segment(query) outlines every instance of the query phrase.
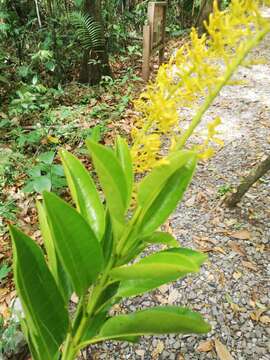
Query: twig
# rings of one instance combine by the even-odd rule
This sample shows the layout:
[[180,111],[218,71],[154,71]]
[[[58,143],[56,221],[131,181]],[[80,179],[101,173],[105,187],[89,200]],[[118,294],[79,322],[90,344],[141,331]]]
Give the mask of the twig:
[[39,26],[41,28],[42,27],[42,23],[41,22],[39,9],[38,4],[38,0],[35,0],[35,4],[37,17]]

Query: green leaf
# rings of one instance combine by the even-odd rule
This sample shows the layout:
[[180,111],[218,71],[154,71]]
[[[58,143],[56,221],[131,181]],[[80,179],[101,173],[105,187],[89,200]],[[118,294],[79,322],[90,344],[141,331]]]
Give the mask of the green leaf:
[[42,359],[54,359],[67,333],[68,325],[68,313],[64,301],[50,272],[45,261],[43,254],[39,246],[30,238],[11,225],[10,232],[12,237],[14,254],[14,273],[16,288],[23,306],[27,326],[31,334],[32,341],[35,343],[35,337],[38,341],[42,355]]
[[107,205],[109,209],[111,216],[117,219],[118,222],[123,222],[124,218],[124,214],[126,210],[128,202],[128,196],[127,185],[125,175],[122,168],[120,163],[115,154],[109,149],[88,139],[86,143],[91,155],[101,185],[105,195]]
[[112,278],[120,280],[152,279],[161,280],[166,280],[171,277],[177,278],[185,273],[192,272],[196,272],[199,270],[199,266],[187,256],[182,254],[167,251],[163,251],[151,255],[142,259],[141,261],[132,265],[126,265],[115,268],[111,270],[110,275]]
[[150,235],[142,239],[143,243],[154,244],[165,244],[163,245],[178,247],[179,245],[178,241],[170,234],[165,232],[155,232]]
[[74,0],[74,2],[77,7],[81,7],[83,5],[84,1],[85,0]]
[[31,335],[29,330],[28,329],[26,320],[22,318],[20,319],[20,323],[22,330],[22,331],[29,347],[30,352],[34,360],[45,360],[44,356],[46,356],[46,353],[42,352],[43,353],[39,353],[40,350],[43,349],[43,345],[42,341],[39,341],[38,337],[35,337],[35,345],[34,343]]
[[[121,281],[119,288],[115,297],[126,297],[138,295],[154,289],[166,283],[172,282],[177,280],[185,276],[190,272],[182,272],[184,273],[179,273],[171,275],[156,279],[147,279],[127,280]],[[199,267],[208,257],[204,254],[190,249],[184,248],[174,248],[166,250],[166,252],[180,254],[186,256]],[[143,259],[142,262],[146,260]]]
[[211,329],[210,325],[204,321],[201,315],[185,308],[171,306],[166,307],[156,307],[136,312],[126,315],[122,315],[116,316],[108,320],[102,327],[98,336],[92,340],[100,341],[108,339],[116,339],[125,336],[132,336],[179,333],[188,334],[193,333],[200,334],[209,332]]
[[51,166],[51,173],[56,176],[61,177],[65,176],[64,170],[62,165],[55,165],[55,164]]
[[179,254],[185,256],[187,256],[189,259],[197,264],[197,266],[201,266],[208,258],[209,257],[205,254],[201,252],[196,251],[188,248],[184,248],[180,247],[181,248],[173,248],[166,250],[166,252],[171,253]]
[[102,245],[104,260],[106,264],[109,260],[111,256],[113,249],[113,238],[112,227],[111,218],[109,213],[107,210],[105,221],[106,221],[105,230],[102,240],[101,245]]
[[38,177],[41,176],[41,166],[39,165],[34,166],[32,169],[31,168],[28,172],[28,175],[34,178],[34,177]]
[[41,193],[44,191],[50,191],[51,189],[52,184],[51,183],[51,179],[47,176],[41,176],[39,177],[35,177],[32,182],[33,187],[34,189],[37,193]]
[[44,163],[49,165],[53,163],[54,158],[55,154],[53,151],[48,151],[43,153],[38,156],[39,161],[43,162]]
[[43,205],[39,202],[37,202],[37,206],[39,222],[42,236],[47,255],[48,265],[53,275],[58,287],[60,290],[66,302],[68,302],[72,291],[70,282],[68,279],[67,275],[64,271],[57,255],[54,242],[53,243],[53,238],[52,233],[49,226],[47,217],[45,209]]
[[129,206],[131,199],[133,187],[134,178],[132,162],[130,151],[128,145],[124,139],[119,136],[118,136],[116,140],[116,153],[121,165],[126,178],[127,188],[127,196],[128,200],[127,202],[127,206]]
[[183,150],[172,153],[166,158],[163,164],[156,167],[139,183],[138,190],[138,202],[141,207],[144,207],[152,203],[157,196],[160,192],[166,182],[173,174],[177,170],[186,164],[189,160],[194,159],[195,155],[194,152]]
[[0,282],[6,277],[7,277],[11,269],[7,264],[4,264],[0,266]]
[[103,257],[101,247],[94,233],[89,225],[78,212],[54,194],[45,192],[43,196],[49,224],[53,237],[57,253],[65,271],[69,274],[73,287],[78,296],[83,295],[88,288],[96,279],[103,267]]
[[186,189],[191,181],[196,165],[196,157],[192,156],[186,164],[174,172],[163,186],[161,190],[153,201],[144,212],[143,218],[141,222],[141,233],[146,235],[150,234],[154,231],[166,221],[169,216],[176,207],[178,203],[182,198]]
[[36,205],[37,206],[40,228],[43,240],[47,255],[48,259],[48,265],[55,279],[57,279],[57,260],[55,248],[52,237],[50,229],[48,225],[48,223],[45,210],[42,204],[38,201]]
[[85,341],[92,338],[97,335],[97,334],[100,330],[101,327],[105,322],[107,318],[107,311],[103,311],[105,312],[100,312],[92,318],[88,319],[88,323],[85,331],[82,337],[82,341]]
[[[99,313],[93,318],[87,321],[89,322],[86,330],[83,336],[82,341],[83,342],[87,341],[91,339],[98,334],[102,326],[106,321],[108,318],[107,310]],[[139,338],[138,336],[124,336],[120,338],[117,339],[120,341],[125,341],[129,342],[134,343],[138,342]]]
[[26,183],[26,184],[22,189],[23,192],[25,193],[29,193],[34,191],[33,181],[30,181]]
[[60,154],[63,164],[66,176],[73,200],[75,202],[77,209],[81,214],[89,223],[91,227],[100,241],[104,233],[105,227],[105,212],[94,183],[89,173],[78,159],[67,151],[62,150]]

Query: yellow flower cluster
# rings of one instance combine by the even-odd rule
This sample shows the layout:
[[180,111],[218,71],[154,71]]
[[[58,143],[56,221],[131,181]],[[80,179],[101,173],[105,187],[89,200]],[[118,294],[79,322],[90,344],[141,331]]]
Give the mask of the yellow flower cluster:
[[[135,104],[138,115],[134,123],[132,153],[136,172],[143,172],[155,166],[164,155],[164,149],[171,151],[184,147],[200,122],[203,116],[221,90],[228,82],[237,68],[242,62],[251,49],[257,45],[270,30],[269,20],[264,19],[260,13],[260,0],[232,0],[230,5],[226,10],[222,11],[218,8],[217,1],[214,1],[214,10],[205,26],[208,34],[200,37],[195,29],[192,29],[189,42],[181,47],[171,59],[168,64],[163,64],[159,69],[155,82],[149,84]],[[220,119],[216,119],[208,125],[208,138],[204,140],[202,145],[196,147],[203,158],[214,153],[209,147],[211,142],[222,143],[217,137],[216,127],[220,124]],[[270,0],[265,0],[265,4],[270,6]]]

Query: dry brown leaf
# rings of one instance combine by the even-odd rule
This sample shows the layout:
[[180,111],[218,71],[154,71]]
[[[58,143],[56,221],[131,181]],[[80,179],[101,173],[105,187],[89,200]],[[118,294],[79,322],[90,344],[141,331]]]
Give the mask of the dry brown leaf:
[[260,322],[264,324],[270,324],[270,317],[266,315],[262,316],[259,318],[259,320]]
[[254,271],[257,271],[257,268],[255,264],[247,261],[243,261],[242,259],[242,265],[247,268]]
[[177,356],[177,360],[185,360],[184,356],[182,355],[184,354],[179,353]]
[[235,252],[244,257],[246,256],[246,253],[243,247],[236,242],[232,241],[230,241],[229,244],[230,248]]
[[215,339],[215,348],[218,356],[220,360],[233,360],[232,356],[231,355],[225,345],[221,343],[218,339]]
[[209,247],[205,247],[201,248],[199,246],[198,250],[204,253],[208,253],[212,251],[213,251],[213,249]]
[[250,318],[255,321],[257,321],[257,322],[261,320],[262,314],[267,310],[265,309],[258,309],[256,310],[250,314]]
[[207,200],[207,197],[204,192],[198,192],[197,196],[197,200],[198,202],[202,202]]
[[238,231],[230,233],[230,236],[236,239],[243,240],[250,240],[251,236],[250,232],[247,230],[242,230]]
[[197,348],[196,351],[201,352],[208,352],[212,350],[214,345],[212,340],[206,340],[208,341],[201,342]]
[[246,309],[241,307],[237,304],[233,303],[230,303],[231,309],[234,310],[232,311],[236,313],[239,312],[245,312],[246,310]]
[[155,358],[156,360],[160,357],[158,356],[163,352],[164,348],[164,343],[162,341],[158,341],[156,348],[154,349],[151,355],[152,355],[152,359],[154,360]]
[[224,286],[226,282],[226,280],[225,276],[223,272],[220,272],[218,278],[218,282],[219,280],[220,285]]
[[196,200],[196,196],[194,195],[190,197],[185,203],[185,204],[187,207],[191,207],[194,206]]
[[0,303],[6,300],[5,299],[5,298],[9,292],[9,289],[7,288],[0,288]]
[[266,251],[265,246],[264,244],[260,244],[256,245],[256,248],[255,248],[257,252],[262,253],[264,253]]
[[215,245],[218,243],[217,240],[209,238],[205,236],[200,237],[196,236],[193,236],[193,240],[197,243],[200,244],[198,243],[208,242]]
[[213,251],[218,252],[224,255],[226,255],[226,253],[224,249],[220,247],[215,247],[214,246]]
[[4,303],[0,305],[0,315],[5,319],[9,319],[11,314],[11,309],[9,309],[9,307]]
[[9,306],[13,300],[16,296],[17,294],[16,290],[12,290],[14,291],[9,292],[5,298],[5,301]]

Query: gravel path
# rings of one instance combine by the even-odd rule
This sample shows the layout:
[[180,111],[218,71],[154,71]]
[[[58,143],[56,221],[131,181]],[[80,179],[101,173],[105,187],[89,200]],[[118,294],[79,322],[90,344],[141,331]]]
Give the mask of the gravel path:
[[[270,149],[270,36],[254,53],[252,58],[261,59],[261,64],[240,69],[236,77],[243,80],[240,85],[227,86],[206,115],[206,119],[218,115],[222,116],[223,124],[221,130],[225,145],[214,158],[205,164],[200,165],[184,200],[171,218],[171,227],[175,235],[183,246],[208,252],[209,260],[198,275],[190,276],[185,279],[161,288],[145,296],[128,300],[118,308],[120,312],[132,311],[158,304],[171,304],[189,307],[203,314],[212,326],[212,332],[205,336],[176,336],[144,337],[139,344],[132,345],[108,342],[93,350],[91,355],[96,359],[149,359],[190,360],[219,359],[214,344],[214,339],[219,339],[227,348],[234,360],[270,360],[270,350],[269,305],[270,284],[269,280],[270,270],[269,259],[270,217],[270,174],[252,188],[236,210],[228,210],[223,205],[220,197],[227,189],[230,184],[235,185],[239,182],[240,177],[246,174]],[[220,358],[229,360],[229,357]]]

